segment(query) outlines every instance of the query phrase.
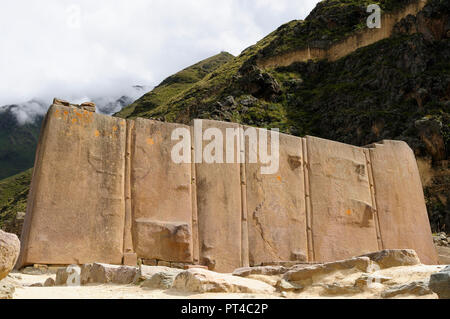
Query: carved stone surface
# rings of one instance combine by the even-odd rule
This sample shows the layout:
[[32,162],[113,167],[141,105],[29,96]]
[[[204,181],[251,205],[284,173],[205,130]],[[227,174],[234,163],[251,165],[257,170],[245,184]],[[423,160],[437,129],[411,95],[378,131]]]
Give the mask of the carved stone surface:
[[[241,266],[241,197],[240,164],[236,163],[232,164],[209,164],[204,162],[196,164],[197,192],[197,203],[198,209],[199,231],[200,262],[208,266],[210,270],[221,272],[231,271]],[[203,120],[203,132],[210,128],[216,128],[220,130],[225,137],[227,128],[240,128],[237,124],[208,121]],[[239,152],[239,148],[235,142],[234,150],[235,154]],[[203,148],[210,143],[203,141]],[[224,142],[223,148],[225,155],[226,150],[226,146]],[[199,147],[196,143],[195,148]]]
[[420,177],[416,160],[413,152],[405,142],[397,141],[384,141],[370,150],[372,161],[381,234],[384,249],[412,249],[416,251],[423,264],[438,264],[438,256],[434,246]]
[[178,128],[190,129],[186,126],[174,124],[170,124],[136,118],[133,125],[131,143],[131,190],[133,219],[132,232],[135,249],[140,258],[149,259],[155,259],[174,262],[192,262],[192,232],[191,225],[192,221],[191,164],[176,164],[171,159],[171,152],[177,141],[172,141],[171,136],[173,131]]
[[23,230],[22,243],[21,264],[83,264],[91,261],[121,264],[123,253],[124,203],[124,160],[126,128],[125,120],[84,111],[77,108],[53,105],[47,113],[39,143],[28,204],[28,209]]
[[[307,228],[306,218],[304,173],[302,143],[302,139],[280,133],[279,138],[280,143],[279,170],[276,174],[266,175],[261,174],[261,167],[266,165],[260,163],[252,164],[249,160],[249,140],[246,138],[246,190],[248,214],[249,242],[249,260],[251,265],[260,265],[266,262],[287,261],[307,261],[308,257]],[[270,150],[270,138],[267,149]]]
[[309,165],[309,172],[312,212],[312,227],[315,261],[328,262],[347,258],[379,250],[377,239],[375,221],[372,209],[372,203],[367,164],[363,149],[348,145],[308,136],[307,141]]

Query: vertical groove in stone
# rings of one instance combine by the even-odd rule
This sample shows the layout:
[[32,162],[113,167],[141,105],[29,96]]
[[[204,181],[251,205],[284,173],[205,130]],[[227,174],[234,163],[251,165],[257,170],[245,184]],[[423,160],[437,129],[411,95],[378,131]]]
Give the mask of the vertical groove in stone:
[[125,208],[124,238],[124,244],[123,253],[132,253],[134,252],[132,236],[132,219],[131,186],[131,159],[132,131],[134,128],[134,120],[125,120],[126,126],[126,132],[125,163],[124,186]]
[[307,142],[306,138],[302,138],[303,163],[304,170],[305,196],[306,217],[307,223],[307,228],[308,250],[308,261],[311,262],[315,261],[314,246],[313,241],[312,218],[313,218],[311,200],[310,188],[309,173],[309,162],[307,146]]
[[194,130],[193,126],[190,127],[191,137],[191,183],[192,205],[192,236],[193,258],[194,264],[199,264],[200,262],[199,232],[198,225],[198,221],[197,198],[197,191],[196,168],[195,148],[194,137]]
[[249,267],[249,243],[248,220],[247,193],[246,170],[246,158],[245,149],[246,151],[245,141],[244,130],[242,126],[240,126],[239,131],[239,154],[237,159],[240,160],[241,196],[242,217],[241,230],[241,267]]
[[378,206],[376,198],[376,190],[373,172],[373,169],[371,155],[371,150],[369,149],[365,149],[364,152],[365,152],[368,171],[369,179],[369,185],[372,198],[372,204],[375,223],[377,238],[379,249],[379,250],[383,250],[384,246],[382,238],[380,223],[379,221]]

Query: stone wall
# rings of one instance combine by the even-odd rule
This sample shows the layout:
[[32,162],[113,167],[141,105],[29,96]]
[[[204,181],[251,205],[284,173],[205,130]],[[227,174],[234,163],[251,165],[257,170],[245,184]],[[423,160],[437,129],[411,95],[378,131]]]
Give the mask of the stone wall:
[[[271,175],[261,175],[261,164],[252,163],[249,157],[251,145],[241,130],[236,136],[234,148],[237,157],[235,164],[209,164],[197,161],[199,145],[206,146],[206,141],[191,141],[192,164],[175,164],[171,159],[171,150],[177,142],[170,139],[174,128],[185,128],[193,132],[193,127],[142,119],[124,120],[92,113],[73,106],[54,104],[49,110],[43,125],[22,236],[22,249],[19,265],[42,264],[61,265],[100,262],[113,264],[136,263],[137,258],[159,264],[201,264],[220,272],[230,272],[239,267],[285,262],[323,262],[343,259],[384,249],[415,248],[424,264],[438,264],[437,255],[433,243],[417,164],[410,148],[403,142],[387,141],[365,148],[361,148],[312,137],[301,138],[280,134],[279,171]],[[195,120],[202,125],[202,132],[212,127],[224,132],[229,128],[246,129],[238,124],[201,120]]]
[[271,68],[284,66],[288,66],[295,62],[306,62],[310,60],[321,60],[326,59],[330,61],[335,61],[348,55],[360,48],[368,46],[384,39],[388,38],[393,34],[395,25],[409,15],[415,15],[421,11],[426,4],[426,0],[418,0],[395,12],[386,13],[382,13],[381,18],[381,28],[367,29],[358,32],[336,43],[332,44],[327,48],[321,48],[309,47],[285,53],[272,57],[258,60],[257,65],[263,68]]

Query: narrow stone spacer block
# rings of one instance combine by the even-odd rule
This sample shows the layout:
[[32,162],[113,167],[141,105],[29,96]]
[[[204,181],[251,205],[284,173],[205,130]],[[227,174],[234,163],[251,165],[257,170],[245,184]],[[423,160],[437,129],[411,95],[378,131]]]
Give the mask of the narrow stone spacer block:
[[153,259],[152,260],[144,259],[143,262],[144,265],[147,266],[156,266],[158,265],[158,261]]
[[125,253],[123,257],[123,265],[128,266],[136,266],[137,264],[137,254],[133,253]]
[[187,265],[183,268],[186,270],[193,269],[203,269],[208,270],[210,269],[206,266],[200,265]]

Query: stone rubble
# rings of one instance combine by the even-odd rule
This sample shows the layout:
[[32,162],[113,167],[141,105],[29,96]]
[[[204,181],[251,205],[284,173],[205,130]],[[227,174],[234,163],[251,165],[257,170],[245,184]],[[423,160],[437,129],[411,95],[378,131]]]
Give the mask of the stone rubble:
[[[231,274],[218,273],[194,266],[186,270],[162,266],[151,266],[141,265],[137,267],[111,265],[98,263],[60,268],[57,272],[55,281],[51,276],[42,282],[22,286],[34,288],[60,286],[125,285],[133,285],[146,291],[153,290],[181,292],[193,294],[218,293],[237,293],[260,294],[284,298],[299,298],[312,295],[325,298],[379,298],[383,299],[398,298],[420,298],[445,299],[450,297],[450,267],[422,265],[414,250],[385,250],[363,256],[339,261],[320,264],[297,264],[291,267],[281,266],[269,266],[247,267],[237,269]],[[21,279],[21,274],[14,273],[7,277],[7,281],[0,281],[0,298],[11,298],[15,286],[8,281]],[[41,265],[34,265],[38,269],[46,269]]]

